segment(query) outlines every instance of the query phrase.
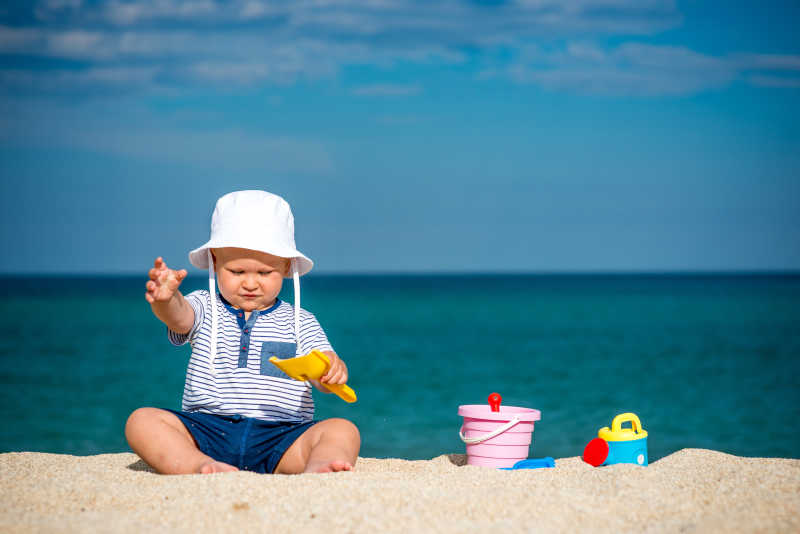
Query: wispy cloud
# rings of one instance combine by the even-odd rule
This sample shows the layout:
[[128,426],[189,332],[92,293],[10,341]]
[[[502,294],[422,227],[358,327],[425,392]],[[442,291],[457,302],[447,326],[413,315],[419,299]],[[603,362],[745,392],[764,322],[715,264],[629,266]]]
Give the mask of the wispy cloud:
[[[60,60],[75,74],[64,76],[64,66],[57,65],[49,69],[31,69],[31,79],[43,79],[42,90],[49,91],[56,85],[83,79],[80,72],[98,68],[139,69],[145,68],[162,75],[151,78],[154,85],[181,85],[201,83],[220,83],[238,85],[250,85],[258,83],[290,83],[300,79],[315,79],[334,76],[344,64],[375,64],[387,68],[397,61],[422,63],[463,61],[463,54],[438,46],[372,47],[362,42],[333,41],[327,42],[310,38],[289,39],[274,35],[262,35],[254,31],[236,32],[189,30],[156,31],[151,29],[118,31],[114,30],[68,30],[44,28],[14,28],[0,25],[0,54],[38,56]],[[69,85],[62,85],[64,90],[70,90]]]
[[424,118],[418,115],[382,115],[375,118],[376,122],[380,124],[395,126],[400,126],[415,125],[419,124],[425,120]]
[[[724,56],[715,56],[698,53],[685,47],[628,42],[612,48],[603,48],[598,43],[570,42],[563,47],[548,50],[537,47],[524,50],[504,68],[491,67],[483,73],[484,77],[504,76],[521,83],[535,84],[551,90],[562,90],[586,94],[643,96],[682,95],[723,87],[738,81],[767,87],[766,80],[782,79],[784,83],[773,83],[771,87],[792,87],[794,78],[777,78],[781,74],[798,70],[800,56],[784,55],[735,54]],[[769,73],[761,76],[752,76],[751,71],[761,71]]]
[[208,18],[218,13],[218,6],[216,2],[209,0],[194,0],[186,1],[164,0],[155,0],[135,2],[123,2],[114,0],[102,7],[99,14],[110,22],[122,25],[130,25],[141,21],[162,19],[173,20],[191,20]]
[[372,85],[367,85],[355,88],[351,91],[353,95],[364,96],[411,96],[420,94],[422,91],[422,87],[416,84],[412,85],[390,84],[374,84]]
[[[348,65],[370,65],[388,69],[399,63],[466,64],[474,59],[481,67],[478,77],[500,76],[521,84],[535,84],[551,90],[614,95],[663,95],[686,94],[725,86],[738,80],[758,86],[794,87],[793,72],[800,70],[800,56],[752,53],[713,57],[684,47],[647,44],[645,38],[680,24],[682,17],[673,0],[519,0],[486,4],[455,0],[436,2],[406,0],[301,0],[277,3],[258,0],[117,0],[94,2],[79,0],[44,0],[31,5],[27,24],[0,14],[0,56],[39,57],[48,60],[28,69],[20,60],[0,74],[0,89],[15,90],[24,85],[31,92],[76,91],[93,82],[102,91],[158,90],[200,86],[248,87],[333,77]],[[419,86],[382,84],[353,88],[356,96],[409,96],[422,92]],[[624,36],[623,44],[607,45],[607,40]]]
[[225,127],[212,129],[193,127],[191,118],[187,121],[177,117],[165,117],[139,105],[128,103],[122,107],[115,102],[86,104],[77,103],[67,108],[58,103],[44,100],[35,106],[17,106],[12,103],[0,103],[0,142],[7,147],[55,147],[134,157],[146,160],[189,164],[201,167],[220,167],[231,170],[254,169],[272,173],[301,173],[326,174],[333,171],[335,164],[326,144],[316,139],[283,135],[266,135],[256,131]]
[[800,88],[800,77],[786,77],[762,75],[753,75],[748,78],[748,82],[756,86],[776,88]]
[[[79,0],[42,0],[29,6],[28,24],[0,16],[0,55],[49,58],[51,67],[31,69],[31,80],[42,79],[42,90],[90,77],[94,74],[64,74],[65,66],[70,70],[146,68],[161,74],[150,77],[153,86],[210,83],[240,84],[289,83],[299,79],[335,76],[346,65],[376,65],[387,69],[397,62],[465,62],[470,52],[489,46],[507,46],[536,37],[555,38],[577,32],[607,36],[619,31],[646,36],[677,24],[681,20],[672,0],[519,0],[490,5],[454,0],[439,2],[392,0],[301,0],[280,3],[255,0],[155,0],[90,2]],[[384,87],[358,94],[391,94],[391,87]],[[3,79],[19,81],[23,73],[8,73]]]
[[154,22],[183,23],[249,23],[255,20],[271,20],[299,32],[315,28],[336,33],[344,32],[374,34],[396,31],[437,31],[460,32],[467,36],[477,22],[483,31],[497,34],[509,32],[576,29],[606,32],[625,31],[637,33],[650,33],[675,24],[681,19],[673,0],[517,0],[490,5],[454,0],[435,2],[408,0],[298,0],[291,2],[273,2],[261,0],[165,0],[111,1],[85,3],[79,0],[47,0],[36,5],[35,14],[42,21],[66,20],[69,24],[104,23],[119,26],[130,26]]
[[775,70],[800,71],[800,55],[757,54],[737,54],[732,56],[733,60],[747,69],[762,69]]
[[0,70],[0,85],[8,90],[16,91],[26,94],[66,94],[78,92],[82,95],[104,94],[111,93],[115,94],[143,90],[152,88],[160,70],[156,67],[114,66],[112,67],[95,67],[79,70],[51,70],[43,71],[16,69]]

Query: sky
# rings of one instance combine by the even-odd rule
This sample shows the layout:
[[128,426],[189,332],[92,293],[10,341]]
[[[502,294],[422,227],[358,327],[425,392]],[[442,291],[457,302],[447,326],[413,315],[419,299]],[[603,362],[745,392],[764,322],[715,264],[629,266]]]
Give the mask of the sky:
[[265,189],[287,198],[295,214],[297,247],[314,260],[316,273],[752,271],[800,269],[800,8],[799,2],[624,0],[414,1],[376,0],[329,0],[278,2],[251,0],[154,0],[132,1],[45,0],[0,3],[0,244],[0,274],[144,274],[158,255],[173,267],[191,269],[186,253],[208,240],[211,211],[218,196],[237,189]]

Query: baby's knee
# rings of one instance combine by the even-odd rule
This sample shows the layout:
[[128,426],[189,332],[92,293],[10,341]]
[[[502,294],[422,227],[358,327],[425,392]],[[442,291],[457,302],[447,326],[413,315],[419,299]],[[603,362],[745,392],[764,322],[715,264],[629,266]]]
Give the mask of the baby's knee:
[[333,418],[326,421],[329,425],[327,431],[335,435],[340,439],[346,440],[351,443],[360,444],[360,432],[355,424],[348,420],[340,418]]
[[132,434],[143,428],[151,425],[158,421],[160,409],[148,407],[143,407],[135,410],[131,413],[127,420],[125,428],[125,432],[128,437]]

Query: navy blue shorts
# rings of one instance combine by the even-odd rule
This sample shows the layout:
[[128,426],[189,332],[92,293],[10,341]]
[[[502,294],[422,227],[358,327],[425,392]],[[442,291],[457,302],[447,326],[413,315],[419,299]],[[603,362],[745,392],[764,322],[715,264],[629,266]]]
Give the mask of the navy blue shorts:
[[285,452],[302,434],[317,422],[285,422],[265,421],[236,415],[232,416],[224,416],[198,412],[167,410],[179,417],[194,438],[200,451],[216,460],[235,466],[240,469],[260,473],[273,473]]

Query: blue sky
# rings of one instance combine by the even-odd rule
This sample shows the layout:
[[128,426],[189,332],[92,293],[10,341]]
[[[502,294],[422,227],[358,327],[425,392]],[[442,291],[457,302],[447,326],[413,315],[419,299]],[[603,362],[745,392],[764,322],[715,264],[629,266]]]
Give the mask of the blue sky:
[[298,247],[316,261],[316,272],[525,271],[540,272],[800,269],[800,42],[796,30],[800,12],[797,2],[676,2],[657,0],[533,0],[472,2],[181,0],[113,1],[49,0],[5,3],[0,8],[0,236],[3,246],[0,273],[144,273],[157,254],[176,267],[189,267],[186,253],[205,241],[215,198],[231,190],[257,188],[282,194],[295,209]]

